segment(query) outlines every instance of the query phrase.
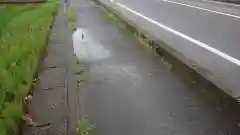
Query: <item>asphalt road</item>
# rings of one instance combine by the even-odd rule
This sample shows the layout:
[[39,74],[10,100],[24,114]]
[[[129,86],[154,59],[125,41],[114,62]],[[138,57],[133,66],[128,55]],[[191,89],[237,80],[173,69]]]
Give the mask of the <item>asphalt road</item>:
[[240,85],[239,81],[240,77],[240,52],[239,54],[240,46],[240,7],[237,5],[228,5],[209,2],[205,1],[183,0],[115,0],[111,1],[105,0],[99,0],[103,3],[117,11],[127,20],[130,20],[146,32],[164,42],[184,57],[189,62],[188,65],[194,65],[195,69],[212,82],[237,99],[240,95],[240,90],[239,92]]
[[94,132],[95,135],[236,135],[240,133],[239,125],[232,107],[224,108],[213,103],[206,99],[194,84],[186,82],[179,76],[171,72],[171,66],[153,52],[148,50],[136,40],[131,34],[117,26],[113,20],[107,16],[105,11],[94,3],[89,1],[77,0],[72,3],[77,12],[77,22],[78,30],[73,34],[74,44],[74,50],[82,65],[85,69],[85,78],[80,88],[79,94],[80,96],[80,111],[82,116],[86,116],[90,119],[91,123],[96,125]]

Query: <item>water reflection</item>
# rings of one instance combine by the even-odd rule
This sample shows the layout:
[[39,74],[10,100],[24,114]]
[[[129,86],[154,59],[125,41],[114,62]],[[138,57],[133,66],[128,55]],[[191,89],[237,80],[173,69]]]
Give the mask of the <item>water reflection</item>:
[[104,59],[110,56],[110,52],[104,48],[104,46],[99,42],[93,39],[95,38],[91,37],[91,33],[86,30],[78,28],[74,33],[72,37],[73,39],[74,51],[79,59],[85,61],[90,61],[95,60]]

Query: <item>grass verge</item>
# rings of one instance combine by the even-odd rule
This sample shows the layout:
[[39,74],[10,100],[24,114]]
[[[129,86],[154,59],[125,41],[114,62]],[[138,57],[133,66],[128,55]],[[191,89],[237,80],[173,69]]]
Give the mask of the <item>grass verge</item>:
[[22,101],[25,96],[29,91],[32,85],[33,79],[37,69],[39,61],[44,50],[46,45],[52,22],[54,18],[59,2],[55,0],[51,0],[45,3],[25,4],[16,5],[12,4],[8,5],[6,4],[0,5],[0,72],[0,135],[6,135],[10,134],[15,131],[23,112],[23,106]]

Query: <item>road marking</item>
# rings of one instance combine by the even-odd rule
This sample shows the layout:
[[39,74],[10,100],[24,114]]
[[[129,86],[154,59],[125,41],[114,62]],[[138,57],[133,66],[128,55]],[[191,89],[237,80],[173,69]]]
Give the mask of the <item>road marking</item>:
[[208,45],[200,41],[186,35],[171,28],[156,21],[138,12],[133,10],[126,6],[118,2],[116,4],[122,8],[142,18],[162,28],[167,31],[179,36],[199,46],[219,56],[239,66],[240,66],[240,60],[237,59],[223,52]]
[[207,11],[218,14],[227,16],[236,18],[240,19],[240,16],[235,15],[221,12],[212,10],[199,7],[191,5],[186,4],[173,1],[169,0],[159,0],[159,1],[171,3],[180,5],[189,7],[201,10]]
[[207,2],[220,4],[225,5],[233,6],[240,7],[240,5],[230,3],[226,3],[217,1],[207,0],[201,0]]

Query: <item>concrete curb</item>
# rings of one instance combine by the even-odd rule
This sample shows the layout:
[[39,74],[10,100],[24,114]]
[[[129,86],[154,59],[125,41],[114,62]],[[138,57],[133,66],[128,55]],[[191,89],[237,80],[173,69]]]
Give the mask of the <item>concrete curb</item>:
[[240,1],[238,0],[212,0],[210,1],[216,2],[220,2],[232,4],[240,4]]
[[206,86],[211,88],[214,89],[212,94],[211,95],[215,97],[216,96],[220,97],[221,99],[232,98],[236,99],[238,103],[239,101],[239,97],[235,95],[231,94],[231,90],[225,86],[222,82],[220,82],[211,76],[207,70],[203,68],[199,65],[183,56],[183,55],[176,50],[172,48],[161,40],[157,39],[157,37],[145,31],[132,21],[128,19],[115,10],[111,7],[103,3],[99,0],[93,0],[96,2],[100,5],[110,13],[119,21],[124,24],[127,29],[138,38],[142,40],[146,41],[147,45],[155,51],[159,55],[163,57],[168,61],[175,64],[172,64],[179,69],[178,70],[182,72],[182,76],[187,77],[187,80],[191,79],[196,80],[196,82],[200,85]]

